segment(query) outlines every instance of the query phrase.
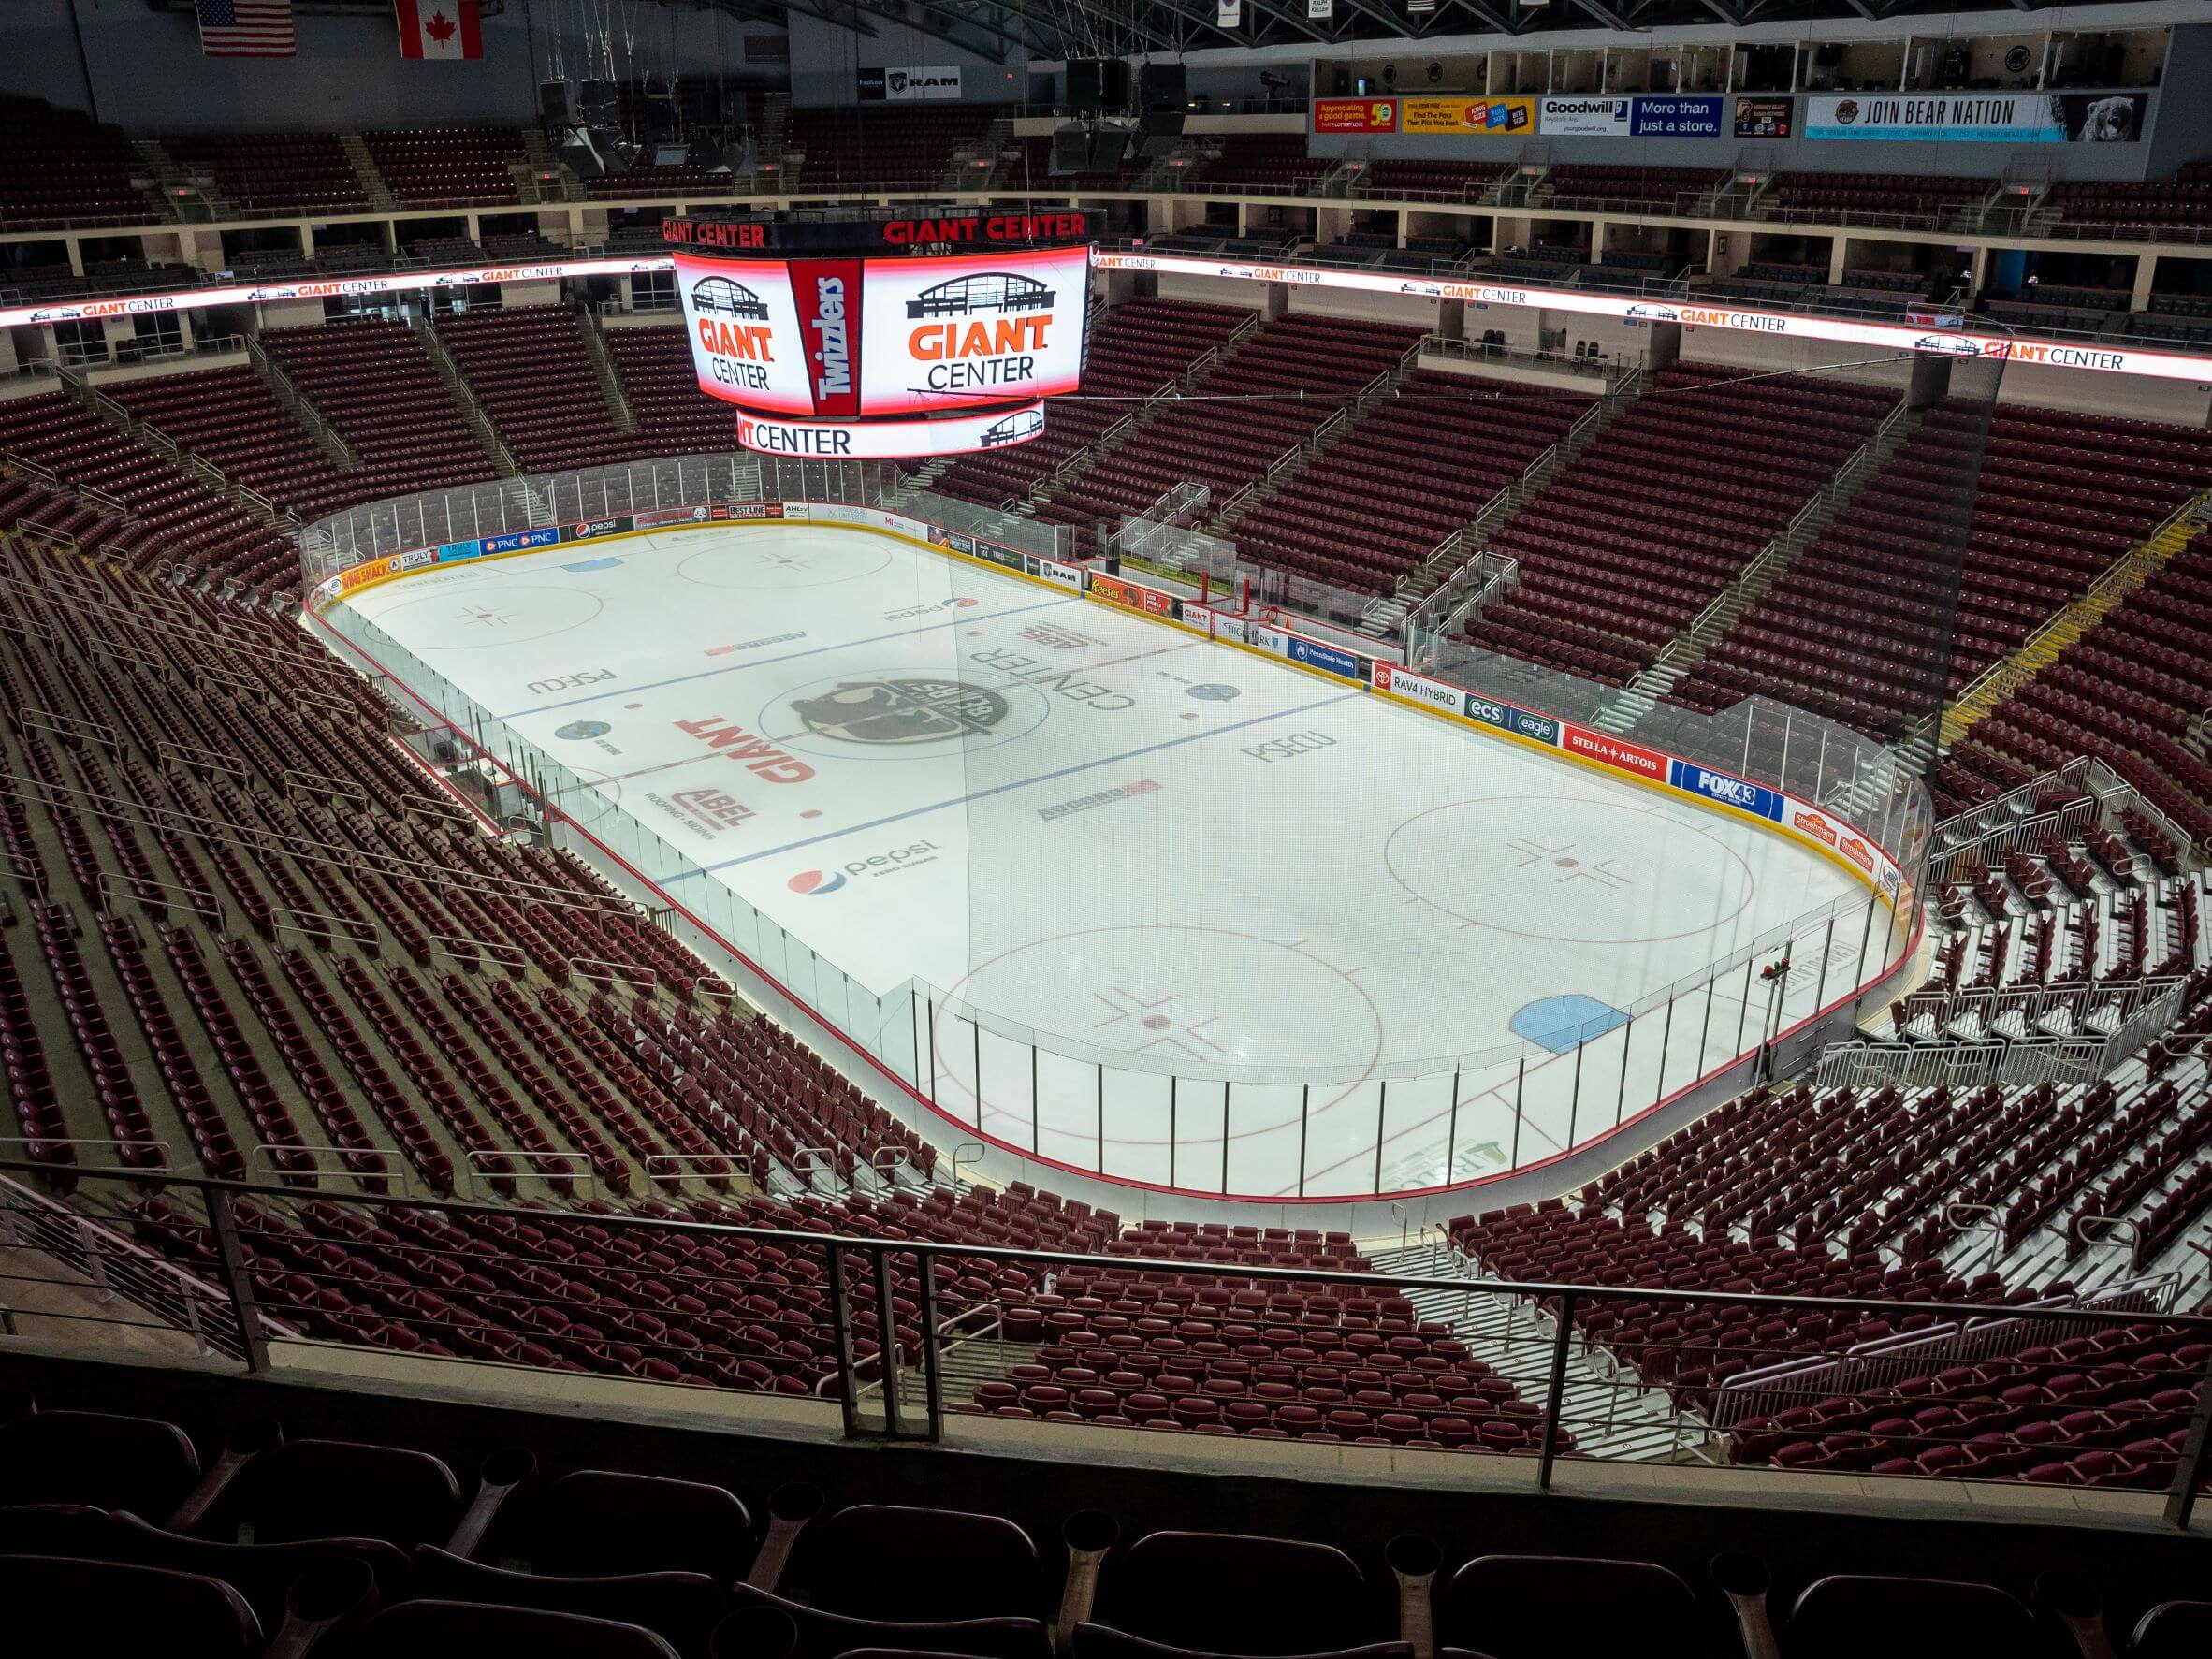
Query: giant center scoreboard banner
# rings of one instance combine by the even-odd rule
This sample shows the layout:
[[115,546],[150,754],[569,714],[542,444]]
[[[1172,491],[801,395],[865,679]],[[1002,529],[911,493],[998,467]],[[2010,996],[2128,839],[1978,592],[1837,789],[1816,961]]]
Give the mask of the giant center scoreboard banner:
[[[1039,400],[1076,391],[1083,369],[1090,269],[1090,216],[1072,211],[1030,213],[958,212],[834,223],[770,217],[671,221],[665,227],[699,389],[745,412],[739,442],[774,453],[851,457],[908,457],[1024,442],[1042,429]],[[948,417],[977,410],[1004,415],[956,422]],[[842,432],[814,423],[851,423]]]

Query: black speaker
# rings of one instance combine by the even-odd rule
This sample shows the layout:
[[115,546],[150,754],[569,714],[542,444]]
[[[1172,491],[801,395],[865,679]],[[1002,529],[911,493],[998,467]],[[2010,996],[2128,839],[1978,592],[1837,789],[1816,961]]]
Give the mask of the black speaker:
[[1181,106],[1166,109],[1146,109],[1140,117],[1140,132],[1147,139],[1158,137],[1180,137],[1184,131],[1186,112]]
[[1087,164],[1084,170],[1093,173],[1110,173],[1118,169],[1127,149],[1128,137],[1125,131],[1116,127],[1103,126],[1093,131],[1089,137]]
[[567,127],[574,118],[570,88],[565,80],[542,82],[539,89],[539,108],[541,123],[548,128],[557,130]]
[[1185,64],[1179,60],[1171,62],[1147,61],[1140,70],[1140,108],[1146,112],[1168,109],[1182,110],[1186,103],[1186,72]]
[[1081,128],[1070,127],[1053,133],[1049,168],[1053,175],[1073,175],[1089,171],[1090,142],[1093,136]]
[[1078,116],[1100,113],[1101,104],[1103,59],[1069,59],[1067,66],[1068,108]]
[[1129,106],[1129,67],[1126,60],[1119,58],[1101,59],[1101,80],[1100,95],[1102,110],[1107,113],[1126,112]]

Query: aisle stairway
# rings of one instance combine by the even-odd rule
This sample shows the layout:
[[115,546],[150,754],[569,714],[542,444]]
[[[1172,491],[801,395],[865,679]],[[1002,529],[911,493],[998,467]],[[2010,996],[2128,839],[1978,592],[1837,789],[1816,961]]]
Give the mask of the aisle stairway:
[[[1561,1415],[1580,1453],[1610,1461],[1667,1462],[1690,1460],[1708,1436],[1707,1430],[1673,1413],[1664,1391],[1641,1390],[1631,1375],[1613,1375],[1597,1352],[1570,1345]],[[1466,1344],[1470,1355],[1514,1383],[1523,1400],[1541,1403],[1549,1391],[1556,1334],[1554,1320],[1539,1309],[1517,1299],[1437,1288],[1404,1288],[1421,1319],[1444,1326]],[[1474,1278],[1465,1259],[1429,1244],[1400,1248],[1370,1247],[1367,1253],[1378,1273]]]
[[1962,691],[1943,714],[1939,741],[1944,748],[1967,735],[1972,726],[2051,663],[2101,619],[2122,604],[2191,540],[2201,527],[2199,517],[2212,504],[2212,491],[2201,495],[2060,613],[2032,633],[2011,656],[1991,667]]

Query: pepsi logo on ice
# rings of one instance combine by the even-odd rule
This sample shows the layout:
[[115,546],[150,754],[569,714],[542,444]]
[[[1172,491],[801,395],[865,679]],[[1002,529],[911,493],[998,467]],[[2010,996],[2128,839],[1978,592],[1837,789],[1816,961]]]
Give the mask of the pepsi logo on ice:
[[1714,771],[1690,762],[1678,760],[1673,763],[1672,786],[1756,817],[1780,822],[1783,806],[1783,796],[1770,789],[1724,773]]

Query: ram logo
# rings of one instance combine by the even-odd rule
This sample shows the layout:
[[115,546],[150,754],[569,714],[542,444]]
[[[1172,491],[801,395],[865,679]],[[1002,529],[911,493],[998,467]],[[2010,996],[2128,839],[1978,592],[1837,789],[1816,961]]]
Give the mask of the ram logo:
[[1014,412],[985,429],[981,435],[980,447],[986,449],[1025,442],[1036,436],[1043,425],[1042,412],[1037,408]]
[[704,314],[718,314],[765,322],[769,313],[766,306],[753,291],[728,278],[710,277],[694,284],[691,289],[691,301],[695,310]]
[[924,290],[906,305],[910,318],[968,314],[980,310],[1012,312],[1047,310],[1054,304],[1055,292],[1043,284],[1026,276],[1005,272],[983,272],[950,280]]

